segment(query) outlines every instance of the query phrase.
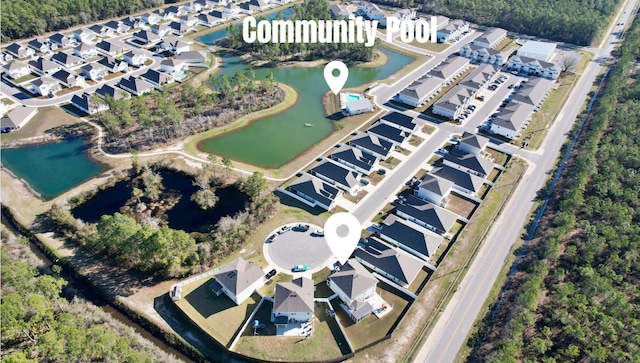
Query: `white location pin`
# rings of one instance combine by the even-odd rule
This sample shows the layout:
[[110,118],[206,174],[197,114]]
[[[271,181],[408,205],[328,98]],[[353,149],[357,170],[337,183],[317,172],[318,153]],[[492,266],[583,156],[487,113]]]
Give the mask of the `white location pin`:
[[[327,64],[324,69],[324,77],[326,82],[329,86],[332,92],[336,95],[340,92],[342,88],[345,84],[348,78],[348,74],[349,72],[347,66],[343,62],[339,61],[332,61]],[[339,75],[334,77],[333,72],[334,70],[339,70]]]
[[342,212],[332,215],[326,222],[324,228],[324,235],[330,249],[339,262],[343,265],[348,259],[357,246],[361,235],[361,226],[357,218],[351,214]]

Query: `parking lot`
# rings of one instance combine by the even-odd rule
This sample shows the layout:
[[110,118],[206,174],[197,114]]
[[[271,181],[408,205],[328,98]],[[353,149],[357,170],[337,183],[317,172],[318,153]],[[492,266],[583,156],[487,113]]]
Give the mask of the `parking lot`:
[[321,231],[321,227],[307,224],[308,228],[306,231],[302,228],[298,228],[296,224],[285,225],[285,230],[280,229],[273,232],[265,242],[264,252],[266,257],[275,267],[278,271],[293,274],[292,268],[297,265],[306,265],[308,272],[312,273],[332,263],[335,258],[328,246],[324,236],[318,234],[317,231]]

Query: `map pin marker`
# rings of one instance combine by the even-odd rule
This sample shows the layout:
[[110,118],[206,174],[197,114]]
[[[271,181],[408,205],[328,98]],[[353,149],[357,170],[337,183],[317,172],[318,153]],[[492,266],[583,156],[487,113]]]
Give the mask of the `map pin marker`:
[[324,226],[324,235],[330,249],[339,262],[343,265],[348,259],[357,246],[361,235],[361,225],[357,218],[351,214],[343,212],[339,212],[329,217]]
[[[339,61],[332,61],[325,66],[324,71],[324,77],[326,82],[329,86],[332,92],[336,95],[341,91],[347,80],[349,72],[347,66],[343,62]],[[339,75],[334,77],[333,72],[334,70],[339,70]]]

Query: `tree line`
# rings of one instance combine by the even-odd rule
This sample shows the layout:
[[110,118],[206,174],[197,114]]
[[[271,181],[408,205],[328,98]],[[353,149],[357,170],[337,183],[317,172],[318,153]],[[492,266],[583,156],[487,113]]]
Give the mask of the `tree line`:
[[3,239],[0,253],[2,280],[0,311],[2,322],[0,326],[1,361],[7,363],[68,362],[110,361],[115,362],[158,362],[176,361],[175,357],[168,355],[148,341],[143,339],[129,327],[125,326],[97,307],[76,297],[68,300],[69,292],[62,292],[66,288],[67,282],[58,276],[59,268],[55,264],[49,273],[41,273],[35,266],[42,264],[29,249],[27,240],[8,235],[7,230],[2,230]]
[[618,59],[611,71],[602,96],[581,137],[552,199],[535,240],[524,257],[520,273],[510,285],[496,318],[485,323],[486,338],[473,354],[478,360],[492,362],[540,361],[545,362],[640,362],[640,300],[640,165],[640,147],[637,142],[640,135],[640,73],[634,63],[640,55],[640,27],[636,21],[628,33],[626,40],[616,52]]
[[419,11],[429,14],[442,15],[456,19],[463,19],[481,25],[504,28],[511,31],[584,46],[589,45],[597,38],[608,25],[611,16],[615,11],[620,0],[575,1],[571,0],[496,0],[491,1],[479,0],[437,0],[420,2],[413,0],[372,0],[372,2],[398,7],[409,8],[417,7]]
[[2,11],[0,15],[0,21],[2,25],[1,36],[3,42],[17,39],[30,37],[79,25],[93,22],[108,18],[130,14],[149,8],[157,7],[163,4],[163,0],[3,0],[2,5]]
[[[243,40],[241,27],[230,25],[228,29],[228,37],[217,42],[221,46],[251,54],[256,60],[279,61],[305,61],[321,59],[340,59],[347,63],[366,62],[372,60],[379,41],[377,39],[374,47],[367,47],[363,44],[357,43],[276,43],[272,42],[266,43],[247,43]],[[326,0],[305,0],[302,4],[298,4],[293,7],[294,11],[289,19],[293,21],[298,20],[331,20],[329,4]],[[284,20],[284,16],[280,11],[274,20]],[[258,21],[265,19],[260,17]]]

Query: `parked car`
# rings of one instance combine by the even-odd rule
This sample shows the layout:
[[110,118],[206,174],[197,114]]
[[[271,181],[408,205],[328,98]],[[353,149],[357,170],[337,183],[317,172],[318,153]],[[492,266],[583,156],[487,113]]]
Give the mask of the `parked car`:
[[282,226],[278,233],[281,234],[282,234],[290,230],[291,230],[291,226],[285,225],[286,226]]
[[305,232],[309,230],[309,225],[305,224],[298,224],[296,227],[297,230],[300,231]]
[[459,144],[460,140],[460,139],[453,137],[454,138],[450,138],[449,141],[451,143],[455,145]]
[[361,184],[366,186],[367,185],[371,182],[369,180],[365,178],[361,178],[360,181]]
[[295,265],[292,269],[293,272],[303,272],[307,270],[308,268],[308,266],[306,265]]
[[324,231],[320,229],[319,230],[315,230],[313,233],[313,235],[318,236],[324,236]]
[[468,109],[472,110],[472,111],[476,109],[476,106],[474,105],[470,105],[469,104]]
[[384,175],[386,174],[386,170],[383,168],[381,168],[377,170],[377,173],[380,175]]
[[272,235],[268,238],[267,242],[268,240],[268,243],[271,243],[275,241],[278,235],[277,233]]
[[268,272],[265,276],[266,279],[269,279],[276,275],[277,273],[276,269],[272,269],[272,270]]

